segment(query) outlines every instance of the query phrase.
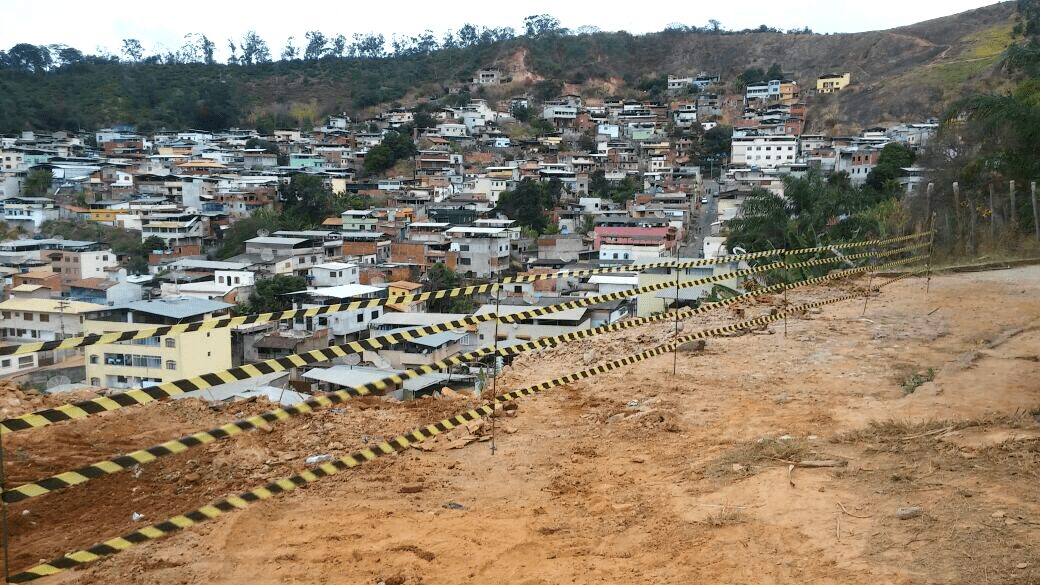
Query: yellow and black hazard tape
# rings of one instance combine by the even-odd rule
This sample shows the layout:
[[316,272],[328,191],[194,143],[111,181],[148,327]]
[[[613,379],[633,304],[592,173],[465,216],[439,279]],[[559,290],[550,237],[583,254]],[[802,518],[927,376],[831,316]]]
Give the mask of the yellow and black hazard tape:
[[908,235],[886,239],[878,239],[839,243],[829,245],[797,249],[789,250],[785,250],[785,255],[802,255],[810,253],[823,252],[834,250],[847,249],[868,246],[877,246],[900,242],[915,239],[933,234],[932,230]]
[[[530,282],[559,278],[564,276],[579,277],[598,274],[639,271],[655,268],[675,268],[676,261],[672,261],[584,270],[564,270],[551,273],[507,278],[498,283],[491,283],[412,294],[398,295],[332,304],[302,309],[290,309],[282,311],[234,317],[225,317],[181,324],[151,327],[133,330],[88,335],[51,341],[35,342],[0,347],[0,355],[14,355],[44,351],[80,348],[100,344],[108,344],[222,328],[261,324],[269,322],[314,317],[347,311],[375,308],[389,304],[409,304],[433,300],[493,293],[503,284]],[[679,268],[686,268],[780,255],[782,250],[765,251],[712,259],[697,260],[681,263]]]
[[[404,380],[476,361],[496,351],[491,346],[441,360],[361,385],[329,392],[288,407],[275,409],[256,415],[131,452],[5,490],[0,497],[4,503],[16,503],[62,489],[81,484],[100,477],[154,461],[159,458],[181,453],[195,447],[209,444],[297,416],[342,403],[354,396],[362,396],[403,384]],[[776,285],[727,299],[674,313],[667,313],[632,319],[553,336],[545,337],[497,350],[499,356],[508,357],[536,349],[544,349],[602,334],[636,327],[661,320],[677,318],[682,319],[714,310],[778,289]]]
[[506,393],[481,406],[417,429],[380,444],[307,469],[286,478],[274,480],[262,486],[167,519],[163,521],[32,567],[9,577],[8,583],[25,583],[82,566],[129,549],[148,541],[158,539],[284,493],[293,491],[297,488],[409,448],[430,438],[493,413],[497,404],[515,400],[630,365],[668,352],[688,341],[730,333],[743,329],[760,326],[782,319],[785,313],[803,311],[808,308],[856,298],[860,295],[847,295],[842,297],[807,304],[774,314],[677,338],[670,342],[644,351],[544,382]]
[[[130,406],[144,404],[189,392],[309,365],[369,350],[381,349],[406,341],[410,341],[429,335],[497,319],[507,323],[515,323],[575,308],[585,307],[675,287],[673,282],[663,282],[634,289],[581,298],[567,302],[545,307],[537,307],[502,317],[489,313],[422,327],[288,356],[245,365],[226,370],[92,399],[67,404],[5,419],[0,422],[0,434],[22,431],[47,426],[54,423],[77,419]],[[680,283],[678,288],[687,288],[747,276],[781,267],[780,262],[737,271],[724,273]]]
[[107,396],[67,404],[5,419],[0,422],[0,433],[8,433],[43,427],[55,423],[83,418],[96,414],[147,403],[194,391],[301,367],[372,349],[384,348],[398,343],[495,319],[497,314],[491,313],[483,315],[476,315],[367,339],[272,359],[135,390],[118,393]]

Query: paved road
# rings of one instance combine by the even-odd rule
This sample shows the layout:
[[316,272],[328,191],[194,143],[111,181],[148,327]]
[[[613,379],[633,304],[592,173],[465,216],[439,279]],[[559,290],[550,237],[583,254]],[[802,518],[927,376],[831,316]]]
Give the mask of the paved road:
[[711,234],[711,224],[717,216],[718,210],[718,199],[714,196],[718,191],[718,186],[716,182],[710,179],[705,179],[703,197],[707,198],[707,204],[700,204],[701,196],[697,196],[691,204],[691,222],[686,241],[680,248],[680,256],[685,257],[701,257],[703,250],[703,238]]

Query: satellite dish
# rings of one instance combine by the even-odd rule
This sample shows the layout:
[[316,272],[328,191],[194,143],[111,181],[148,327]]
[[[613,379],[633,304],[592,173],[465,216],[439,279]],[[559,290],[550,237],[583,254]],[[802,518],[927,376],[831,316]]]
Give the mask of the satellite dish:
[[343,358],[346,365],[352,367],[360,364],[361,360],[361,354],[350,354]]
[[50,390],[57,387],[72,383],[69,377],[62,375],[58,375],[49,378],[46,382],[45,386],[47,390]]
[[257,236],[260,237],[266,237],[270,234],[269,230],[265,229],[262,228],[257,231]]
[[64,236],[60,234],[57,234],[53,236],[53,239],[57,241],[62,241],[64,240]]

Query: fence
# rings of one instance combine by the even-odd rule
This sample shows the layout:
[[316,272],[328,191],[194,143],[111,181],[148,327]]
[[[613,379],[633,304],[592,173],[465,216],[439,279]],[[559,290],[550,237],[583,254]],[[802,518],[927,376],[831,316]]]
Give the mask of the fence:
[[[187,391],[307,365],[480,322],[491,321],[513,323],[574,308],[666,290],[700,286],[741,276],[748,277],[784,270],[783,282],[694,308],[628,320],[539,339],[499,349],[497,334],[494,345],[395,374],[369,383],[316,396],[295,405],[266,412],[11,488],[1,485],[5,519],[7,505],[86,483],[90,480],[286,420],[360,396],[376,392],[415,377],[476,361],[488,356],[505,357],[672,318],[678,320],[724,307],[767,293],[786,292],[791,289],[883,270],[929,259],[929,255],[916,255],[879,264],[878,260],[913,252],[931,244],[921,243],[882,251],[879,247],[931,235],[927,232],[903,237],[795,250],[773,250],[743,255],[738,258],[767,260],[781,255],[784,260],[683,282],[666,282],[503,315],[493,312],[282,358],[260,362],[144,390],[125,392],[102,398],[63,405],[0,421],[1,433],[22,431],[166,398]],[[862,297],[912,273],[907,272],[880,286],[870,285],[862,292],[784,309],[768,316],[679,337],[677,328],[671,341],[639,353],[498,396],[482,406],[426,426],[376,446],[306,470],[147,527],[8,576],[7,583],[23,583],[70,569],[211,519],[406,448],[469,421],[493,413],[495,404],[531,395],[667,353],[686,342],[768,324],[807,309]],[[795,270],[866,259],[871,263],[789,283],[788,276]],[[734,256],[718,260],[683,262],[674,261],[639,265],[639,269],[662,268],[679,269],[733,261]],[[791,262],[793,256],[863,247],[874,247],[870,252]],[[602,269],[517,277],[527,279],[598,274]],[[472,287],[412,295],[413,299],[438,298]],[[210,326],[228,326],[236,318],[212,320]],[[106,342],[83,337],[77,347]],[[633,266],[604,269],[612,272],[633,271]],[[484,286],[499,291],[506,281]],[[129,333],[143,335],[161,328],[151,328]],[[269,320],[281,314],[271,312]],[[8,537],[4,534],[5,555]]]

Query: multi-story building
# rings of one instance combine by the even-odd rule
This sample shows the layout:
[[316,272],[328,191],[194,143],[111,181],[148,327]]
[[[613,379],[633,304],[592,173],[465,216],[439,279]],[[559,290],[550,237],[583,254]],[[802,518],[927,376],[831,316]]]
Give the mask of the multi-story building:
[[316,287],[329,287],[352,284],[358,284],[360,279],[358,264],[351,262],[326,262],[312,266],[309,270],[307,277],[309,285]]
[[[292,327],[296,330],[313,330],[326,327],[329,331],[329,344],[340,344],[365,337],[371,322],[383,315],[384,306],[343,311],[310,317],[299,317],[294,320]],[[320,307],[326,305],[366,299],[387,297],[387,289],[359,284],[345,284],[337,286],[314,288],[291,293],[295,307],[299,309]]]
[[512,237],[511,230],[501,227],[453,227],[446,232],[450,239],[450,250],[458,253],[457,272],[483,278],[495,278],[507,270],[510,264],[510,241]]
[[31,233],[35,233],[45,221],[59,219],[60,209],[56,204],[54,200],[46,197],[36,197],[14,196],[0,200],[0,219],[12,226],[19,226]]
[[55,240],[44,254],[51,261],[55,272],[60,275],[63,286],[67,288],[70,282],[84,279],[103,278],[107,277],[107,270],[118,266],[118,261],[116,255],[111,249],[109,245],[97,242],[65,240]]
[[[119,389],[140,388],[196,376],[232,367],[231,348],[231,328],[217,328],[208,330],[108,344],[97,344],[86,348],[86,374],[90,385]],[[177,298],[160,300],[136,301],[119,308],[112,308],[83,323],[84,333],[90,334],[133,330],[151,326],[195,322],[228,314],[232,304],[195,298]]]
[[155,213],[142,219],[142,240],[146,240],[150,237],[158,237],[166,243],[166,247],[171,250],[187,247],[197,247],[201,251],[202,241],[205,234],[205,227],[201,216],[193,213]]
[[847,72],[842,74],[832,73],[825,74],[818,77],[816,83],[816,91],[821,94],[837,92],[849,85],[851,78],[851,74]]
[[742,166],[775,167],[795,162],[798,151],[798,140],[797,136],[781,135],[769,135],[767,136],[745,136],[732,138],[732,151],[730,160],[731,166]]
[[[94,312],[106,309],[104,305],[74,301],[38,298],[11,298],[0,303],[0,338],[6,342],[17,343],[52,341],[81,335],[84,331],[84,318]],[[61,359],[73,350],[56,350],[36,353],[25,356],[10,356],[11,362],[0,369],[12,367],[18,370],[49,364]]]

